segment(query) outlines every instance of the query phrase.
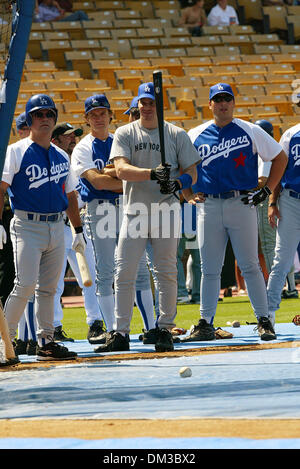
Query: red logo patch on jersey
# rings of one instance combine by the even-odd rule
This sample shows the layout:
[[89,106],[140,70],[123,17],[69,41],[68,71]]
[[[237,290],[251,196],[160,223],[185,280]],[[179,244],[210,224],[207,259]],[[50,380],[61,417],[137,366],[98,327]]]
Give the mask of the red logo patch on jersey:
[[65,181],[62,185],[62,192],[65,193]]
[[235,169],[239,167],[240,166],[241,166],[245,167],[245,163],[246,155],[242,155],[244,154],[241,152],[238,158],[236,158],[232,159],[236,162]]

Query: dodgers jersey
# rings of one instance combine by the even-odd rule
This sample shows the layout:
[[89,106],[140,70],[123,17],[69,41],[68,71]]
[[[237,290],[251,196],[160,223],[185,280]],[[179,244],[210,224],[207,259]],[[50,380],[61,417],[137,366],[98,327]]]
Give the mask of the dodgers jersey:
[[285,152],[288,156],[288,162],[286,170],[282,178],[281,183],[282,187],[291,189],[297,192],[300,192],[300,124],[297,124],[284,132],[280,140],[280,144],[281,144]]
[[80,177],[80,193],[81,197],[84,202],[89,202],[95,199],[107,199],[114,200],[121,194],[108,190],[98,190],[93,187],[86,178],[81,178],[81,176],[84,172],[90,169],[95,169],[102,170],[106,165],[109,159],[113,139],[113,135],[110,133],[108,137],[105,141],[99,139],[89,134],[84,137],[80,141],[75,147],[72,154],[72,167],[77,177]]
[[229,124],[222,128],[218,127],[213,120],[207,122],[189,131],[188,134],[199,154],[201,161],[197,167],[198,175],[198,182],[192,187],[195,192],[203,192],[209,194],[216,194],[233,190],[250,190],[258,186],[258,156],[264,161],[271,161],[282,151],[282,147],[260,127],[249,122],[235,118]]
[[61,149],[51,143],[48,150],[42,147],[28,137],[8,146],[6,156],[2,177],[3,181],[10,185],[9,189],[9,193],[12,210],[16,209],[38,213],[56,213],[64,211],[68,206],[68,202],[67,193],[72,192],[76,186],[76,179],[70,167],[70,163],[68,155]]

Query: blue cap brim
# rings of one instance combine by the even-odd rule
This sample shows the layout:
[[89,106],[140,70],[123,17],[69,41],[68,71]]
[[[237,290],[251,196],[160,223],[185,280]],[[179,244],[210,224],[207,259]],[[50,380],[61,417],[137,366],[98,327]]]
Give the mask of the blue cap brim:
[[155,96],[154,96],[150,94],[145,93],[143,94],[142,95],[138,97],[138,101],[139,100],[143,98],[148,98],[154,100],[155,100]]

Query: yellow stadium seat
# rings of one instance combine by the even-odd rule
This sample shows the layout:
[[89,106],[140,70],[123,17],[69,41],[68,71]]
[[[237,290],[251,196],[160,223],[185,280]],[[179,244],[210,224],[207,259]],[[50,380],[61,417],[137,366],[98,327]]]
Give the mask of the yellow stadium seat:
[[41,44],[42,56],[43,60],[49,61],[53,61],[58,68],[66,68],[65,55],[65,51],[71,51],[72,49],[70,41],[66,41],[62,40],[63,41],[42,41]]
[[32,61],[30,62],[25,62],[24,66],[24,70],[28,71],[29,72],[41,72],[46,71],[51,72],[56,71],[58,70],[54,62],[52,61]]
[[133,28],[129,28],[119,29],[115,28],[111,31],[113,39],[134,39],[138,37],[137,30],[138,29]]
[[242,15],[245,20],[246,24],[255,20],[261,21],[263,19],[262,10],[262,0],[238,0],[238,5]]
[[133,49],[132,51],[133,57],[138,58],[136,59],[143,58],[147,58],[151,59],[154,57],[160,57],[160,54],[158,49],[147,49],[135,50]]
[[167,28],[169,27],[163,28],[163,36],[167,38],[168,37],[190,37],[191,35],[187,28],[182,26],[177,26],[179,27],[173,27]]
[[280,116],[280,112],[278,110],[276,106],[270,106],[264,105],[266,106],[256,106],[251,109],[252,114],[255,119],[263,118],[267,118],[273,116]]
[[216,76],[221,75],[231,75],[233,76],[241,74],[237,65],[224,65],[220,64],[222,65],[213,65],[211,68],[211,70],[212,74]]
[[137,10],[141,12],[141,16],[144,18],[153,18],[154,16],[154,11],[152,2],[143,0],[141,1],[135,1],[127,0],[123,3],[125,3],[125,8],[128,9],[133,10]]
[[110,30],[104,29],[98,29],[94,28],[96,29],[86,29],[85,31],[86,39],[90,40],[91,39],[96,39],[100,40],[105,39],[109,39],[112,37],[111,32]]
[[86,123],[84,113],[79,113],[81,112],[77,113],[65,113],[60,115],[60,118],[62,121],[70,123],[72,125],[82,125]]
[[266,81],[269,83],[292,83],[298,77],[294,74],[281,74],[271,73],[267,73],[266,76]]
[[72,40],[84,39],[85,37],[85,31],[83,25],[80,21],[56,21],[54,22],[53,23],[53,30],[58,31],[66,31],[70,34],[69,35]]
[[80,50],[78,51],[69,51],[65,52],[66,69],[71,70],[78,70],[83,78],[92,78],[92,73],[90,64],[93,57],[92,51],[88,50]]
[[252,96],[256,97],[262,95],[266,95],[265,88],[263,85],[251,84],[253,85],[242,85],[238,83],[237,84],[237,91],[239,95],[244,96]]
[[266,94],[277,94],[275,95],[282,94],[288,94],[288,95],[293,93],[293,89],[291,85],[291,83],[267,83],[263,86],[265,86]]
[[228,34],[239,35],[252,35],[256,33],[255,30],[252,25],[240,24],[233,24],[228,27]]
[[116,39],[110,40],[110,39],[98,41],[100,42],[100,46],[105,49],[109,52],[113,52],[117,53],[120,57],[127,58],[132,58],[132,51],[129,39],[124,38],[126,39]]
[[57,40],[55,41],[64,40],[69,40],[71,39],[69,34],[68,31],[46,31],[43,33],[46,41]]
[[254,96],[242,96],[238,95],[236,96],[235,97],[235,103],[236,107],[251,107],[256,105],[256,101]]
[[271,95],[269,94],[265,96],[260,96],[257,101],[259,105],[274,106],[276,106],[278,110],[281,114],[290,115],[293,113],[292,110],[292,105],[291,101],[286,94],[273,94]]
[[197,46],[193,47],[187,48],[186,53],[187,57],[202,57],[204,56],[211,57],[214,55],[214,51],[213,47],[203,46],[204,47]]
[[213,36],[209,36],[193,37],[192,36],[191,41],[194,46],[205,47],[213,47],[217,45],[222,45],[221,35],[211,35]]
[[72,2],[72,6],[74,11],[81,10],[88,12],[86,11],[94,11],[95,9],[95,3],[90,1],[84,1],[80,2],[74,1],[76,2]]
[[89,31],[93,29],[97,31],[98,30],[108,31],[108,32],[113,28],[115,27],[114,23],[112,20],[106,19],[102,19],[96,18],[98,19],[93,19],[85,21],[82,21],[82,25],[86,35],[86,30],[90,30]]
[[152,69],[153,67],[151,63],[150,59],[146,58],[144,59],[122,59],[121,62],[123,68],[129,69],[144,70],[148,69]]
[[221,35],[230,34],[230,30],[228,26],[222,26],[224,25],[216,26],[212,26],[206,25],[202,27],[202,34],[205,36],[217,35]]
[[33,22],[31,26],[31,32],[35,32],[36,31],[38,32],[53,31],[52,24],[54,23],[50,22],[40,22],[42,23],[37,22]]
[[287,64],[291,63],[294,68],[296,72],[300,70],[300,52],[292,52],[290,53],[283,53],[279,55],[276,55],[276,59],[277,63],[283,63]]
[[212,57],[212,63],[215,65],[238,65],[242,63],[243,63],[243,57],[245,57],[240,55],[240,54],[230,54],[226,55],[220,55]]
[[45,34],[44,32],[36,31],[31,31],[28,43],[27,50],[27,51],[33,59],[39,59],[42,57],[41,42],[45,40]]
[[287,26],[285,18],[287,15],[287,8],[284,6],[272,6],[262,6],[263,21],[264,33],[268,33],[276,31],[287,31]]
[[158,18],[152,19],[148,18],[144,18],[143,21],[143,27],[148,28],[173,28],[174,26],[171,18]]
[[44,72],[25,72],[24,75],[25,77],[27,82],[35,82],[39,81],[44,83],[55,80],[52,72],[48,72],[46,71]]
[[299,41],[300,37],[300,14],[298,15],[289,15],[286,17],[286,21],[288,30],[288,42],[289,44],[293,44]]
[[141,28],[137,29],[137,37],[142,38],[158,38],[163,37],[165,36],[164,29],[160,27],[156,26],[157,27]]
[[109,86],[107,81],[102,79],[83,79],[78,83],[78,87],[83,90],[87,90],[94,91],[98,94],[106,93],[107,91],[111,90],[111,87]]
[[226,46],[230,46],[239,47],[240,51],[240,53],[245,54],[252,54],[253,52],[253,43],[251,39],[251,36],[247,35],[236,35],[230,34],[232,35],[222,35],[221,38],[222,43]]
[[119,59],[112,59],[110,60],[91,60],[90,63],[92,71],[93,78],[97,77],[105,80],[108,82],[110,87],[114,88],[116,85],[115,70],[121,70],[123,67]]
[[186,55],[186,53],[187,53],[185,48],[181,48],[179,47],[177,48],[169,48],[165,49],[161,48],[159,51],[161,57],[168,57],[166,58],[175,57],[181,57]]
[[172,48],[189,47],[194,44],[193,43],[192,38],[184,36],[185,37],[170,37],[160,38],[160,43],[162,48]]
[[245,107],[235,107],[234,110],[233,116],[236,118],[244,119],[246,120],[250,120],[251,116],[250,111],[249,113],[249,108]]
[[238,66],[240,73],[247,74],[262,74],[267,73],[267,69],[266,65],[260,64],[250,64],[252,65],[245,64],[241,64]]
[[273,34],[269,33],[271,34],[254,34],[250,36],[252,42],[260,45],[267,44],[275,45],[282,44],[283,42],[283,40],[279,38],[278,34]]
[[241,54],[241,51],[239,46],[228,46],[224,45],[222,46],[215,46],[214,49],[216,55],[221,56],[233,56],[233,57]]
[[32,95],[40,93],[45,93],[46,87],[46,83],[42,82],[30,82],[22,81],[20,85],[19,92],[20,93],[31,93]]
[[167,69],[170,75],[181,76],[183,75],[182,66],[182,60],[185,58],[171,57],[166,57],[162,58],[160,57],[158,58],[152,58],[150,61],[153,68],[162,68]]
[[135,9],[125,10],[127,9],[122,9],[120,10],[115,10],[115,13],[116,19],[139,19],[143,17],[143,16],[140,10]]
[[212,60],[210,56],[206,55],[207,54],[203,55],[200,54],[199,56],[190,56],[184,57],[180,59],[183,66],[184,67],[196,67],[209,66],[212,64]]
[[128,89],[135,91],[143,80],[143,71],[141,70],[130,69],[128,70],[125,69],[121,70],[116,70],[115,73],[117,86],[125,90]]
[[253,46],[255,55],[256,54],[260,54],[260,55],[264,54],[268,55],[269,54],[280,54],[280,48],[282,47],[281,45],[265,44],[254,44]]
[[184,75],[188,77],[188,76],[193,77],[197,77],[210,76],[212,73],[212,69],[207,66],[191,66],[189,67],[183,67]]
[[96,0],[94,1],[96,10],[104,10],[105,12],[111,10],[119,10],[126,7],[123,1],[121,0],[106,1],[100,0]]
[[149,49],[160,49],[161,47],[160,39],[155,37],[153,38],[139,38],[131,39],[130,42],[131,45],[134,50]]
[[260,54],[244,55],[243,58],[242,63],[245,64],[251,65],[258,64],[263,64],[263,65],[274,62],[273,56],[270,54],[265,54],[264,53]]
[[76,99],[76,95],[75,94],[78,89],[77,82],[69,81],[52,81],[54,82],[49,82],[46,84],[46,88],[51,92],[59,92],[65,100],[71,101]]

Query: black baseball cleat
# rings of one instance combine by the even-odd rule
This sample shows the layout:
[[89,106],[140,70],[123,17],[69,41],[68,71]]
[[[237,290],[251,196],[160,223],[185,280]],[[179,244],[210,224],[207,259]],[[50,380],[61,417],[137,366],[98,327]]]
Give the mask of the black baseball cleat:
[[92,344],[105,344],[106,342],[107,331],[104,328],[104,324],[102,320],[95,320],[89,327],[88,333],[87,336],[87,340]]
[[205,341],[214,340],[216,339],[215,332],[215,330],[213,326],[207,323],[205,319],[200,319],[198,323],[198,325],[194,325],[191,327],[190,334],[186,337],[182,339],[181,338],[181,342]]
[[17,356],[19,355],[23,355],[27,353],[26,348],[27,350],[27,341],[23,341],[20,339],[15,340],[17,341],[13,341],[13,345],[14,351]]
[[284,299],[291,299],[298,298],[299,296],[298,291],[297,289],[291,290],[284,289],[282,292],[281,298]]
[[277,338],[273,327],[268,317],[259,317],[257,327],[254,329],[257,330],[259,335],[261,339],[265,341],[274,340]]
[[38,344],[37,349],[37,359],[38,361],[65,360],[71,360],[76,358],[78,353],[70,351],[65,347],[61,345],[54,341],[52,341],[41,347]]
[[26,353],[27,355],[32,356],[37,354],[37,342],[32,339],[31,339],[27,342]]
[[157,340],[159,332],[159,328],[157,327],[152,329],[146,330],[143,329],[143,334],[141,335],[141,339],[143,342],[143,344],[155,344]]
[[158,333],[157,338],[155,345],[155,351],[158,352],[164,352],[173,351],[174,349],[173,341],[173,337],[171,333],[168,329],[164,328],[160,328],[162,329],[158,329]]
[[93,350],[97,353],[105,352],[124,351],[129,351],[130,349],[129,341],[129,337],[128,335],[124,336],[116,331],[112,331],[106,334],[106,340],[105,344],[101,345]]
[[68,337],[64,330],[63,331],[62,326],[56,326],[54,330],[54,335],[53,337],[54,341],[61,342],[74,342],[74,339],[70,337]]

